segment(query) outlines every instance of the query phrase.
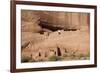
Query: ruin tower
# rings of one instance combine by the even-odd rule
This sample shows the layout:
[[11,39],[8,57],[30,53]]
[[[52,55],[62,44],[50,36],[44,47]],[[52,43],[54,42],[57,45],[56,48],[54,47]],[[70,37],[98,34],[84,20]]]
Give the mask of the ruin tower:
[[57,56],[61,56],[61,50],[58,46],[57,49]]

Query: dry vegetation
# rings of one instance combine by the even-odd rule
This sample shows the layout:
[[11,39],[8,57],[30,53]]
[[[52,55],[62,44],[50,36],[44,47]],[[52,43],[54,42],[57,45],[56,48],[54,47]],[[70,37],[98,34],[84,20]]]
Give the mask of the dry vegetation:
[[22,47],[21,45],[22,49],[21,50],[22,62],[35,62],[44,61],[48,61],[71,60],[84,60],[89,59],[90,55],[89,37],[88,14],[84,13],[72,13],[58,12],[40,11],[34,11],[22,10],[21,16],[22,24],[21,22],[22,28]]

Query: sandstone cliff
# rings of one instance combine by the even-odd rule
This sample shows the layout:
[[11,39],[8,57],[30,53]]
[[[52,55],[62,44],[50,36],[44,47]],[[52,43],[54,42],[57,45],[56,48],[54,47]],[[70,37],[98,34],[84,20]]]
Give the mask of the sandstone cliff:
[[80,13],[62,12],[58,12],[42,11],[38,11],[22,10],[21,14],[21,18],[22,22],[21,21],[22,39],[22,62],[28,61],[46,61],[55,60],[53,61],[60,60],[67,60],[84,59],[89,59],[89,42],[90,44],[89,35],[89,14],[85,13]]

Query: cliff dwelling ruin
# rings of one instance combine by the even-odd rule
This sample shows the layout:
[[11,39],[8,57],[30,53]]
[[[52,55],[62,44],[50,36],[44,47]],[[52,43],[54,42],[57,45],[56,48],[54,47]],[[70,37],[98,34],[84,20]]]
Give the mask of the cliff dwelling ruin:
[[43,11],[25,10],[21,10],[21,62],[34,62],[53,61],[76,60],[84,60],[89,59],[90,55],[90,45],[89,47],[90,42],[89,42],[90,40],[89,35],[90,37],[89,26],[89,13],[81,13],[67,12],[49,11]]

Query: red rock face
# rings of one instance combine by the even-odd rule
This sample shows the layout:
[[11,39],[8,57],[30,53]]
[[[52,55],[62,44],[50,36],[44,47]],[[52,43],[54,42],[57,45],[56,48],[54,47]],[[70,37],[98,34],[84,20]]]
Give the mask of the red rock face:
[[[89,59],[89,54],[90,50],[89,43],[90,45],[89,34],[89,22],[88,20],[89,14],[83,13],[76,13],[58,12],[40,11],[34,11],[22,10],[21,15],[21,25],[22,37],[21,35],[22,41],[22,53],[21,51],[22,57],[22,62],[28,61],[26,62],[43,61],[47,61],[68,60],[72,60]],[[46,24],[43,24],[47,27],[43,27],[39,25],[44,23],[40,22],[42,21],[47,23]],[[49,28],[51,27],[57,30],[53,31],[52,29]]]

